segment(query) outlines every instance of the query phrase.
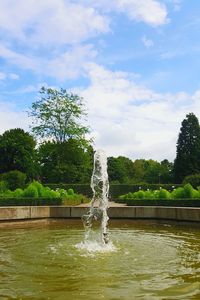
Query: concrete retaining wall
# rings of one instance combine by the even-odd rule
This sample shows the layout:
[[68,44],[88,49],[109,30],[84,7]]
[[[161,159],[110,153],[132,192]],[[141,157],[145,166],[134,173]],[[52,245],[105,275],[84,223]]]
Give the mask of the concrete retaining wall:
[[[130,207],[123,206],[125,207],[110,207],[108,210],[108,214],[111,219],[159,219],[168,220],[187,221],[191,221],[200,222],[200,208],[182,207],[161,207],[149,206],[145,207],[139,206]],[[48,218],[79,218],[88,211],[88,207],[78,207],[56,206],[26,206],[22,207],[0,207],[0,221],[19,220],[39,219]]]

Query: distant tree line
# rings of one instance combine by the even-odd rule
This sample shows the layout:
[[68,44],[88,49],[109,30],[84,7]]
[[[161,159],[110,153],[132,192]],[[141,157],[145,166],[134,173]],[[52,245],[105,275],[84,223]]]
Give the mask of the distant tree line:
[[[84,118],[87,116],[82,98],[74,94],[70,94],[64,89],[57,90],[43,87],[40,91],[40,98],[32,104],[29,114],[33,119],[32,128],[32,133],[26,132],[23,129],[17,128],[5,131],[0,137],[0,180],[6,177],[9,171],[13,176],[13,171],[17,171],[25,174],[26,180],[29,181],[36,179],[44,183],[89,183],[93,166],[93,158],[94,150],[92,145],[92,141],[86,138],[89,129]],[[123,156],[108,158],[108,170],[110,182],[123,184],[130,183],[181,183],[188,178],[193,177],[197,185],[200,184],[200,126],[197,118],[192,112],[186,116],[182,123],[177,143],[177,151],[174,163],[170,162],[166,159],[160,162],[154,160],[136,159],[135,161]]]

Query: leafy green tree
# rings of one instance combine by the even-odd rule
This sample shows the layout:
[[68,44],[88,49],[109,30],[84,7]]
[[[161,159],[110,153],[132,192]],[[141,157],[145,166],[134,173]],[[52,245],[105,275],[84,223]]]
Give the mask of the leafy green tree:
[[48,138],[56,142],[64,142],[71,138],[80,140],[84,138],[85,134],[88,133],[89,129],[88,127],[81,125],[81,121],[84,116],[86,116],[83,103],[83,99],[77,95],[73,94],[69,94],[65,89],[58,90],[50,88],[42,87],[40,91],[41,98],[33,103],[29,114],[33,119],[32,132],[37,136],[41,138]]
[[91,146],[86,147],[80,144],[79,140],[69,139],[68,141],[61,143],[51,142],[47,142],[41,145],[38,151],[38,157],[41,170],[41,178],[42,182],[49,183],[86,183],[90,182],[90,178],[92,173],[93,163],[93,150]]
[[183,121],[181,126],[177,144],[176,158],[174,164],[174,168],[175,182],[179,183],[183,180],[185,176],[200,173],[200,129],[199,122],[197,118],[193,113],[189,113]]
[[184,184],[190,183],[194,188],[196,188],[200,187],[200,174],[196,174],[192,175],[189,175],[184,178],[183,183]]
[[171,163],[167,160],[163,160],[161,163],[157,161],[151,159],[149,160],[142,159],[138,159],[133,162],[133,166],[134,174],[133,179],[135,183],[156,183],[154,184],[161,183],[171,183],[173,180],[172,174],[173,168],[173,164]]
[[29,179],[33,178],[36,174],[36,170],[37,170],[36,166],[35,157],[35,149],[36,143],[32,136],[27,132],[19,128],[7,130],[0,137],[0,174],[15,170],[21,171],[26,174]]
[[160,177],[160,182],[163,183],[173,183],[174,178],[173,177],[173,172],[174,166],[172,162],[170,162],[166,159],[165,159],[159,164],[161,164]]
[[134,180],[135,183],[140,183],[145,182],[146,178],[145,180],[145,177],[147,166],[147,161],[144,159],[136,159],[133,163]]
[[0,179],[5,182],[7,183],[7,187],[11,190],[14,190],[18,188],[23,188],[25,187],[26,175],[20,171],[14,170],[15,171],[10,171],[6,173],[1,174]]
[[109,179],[111,182],[120,183],[127,183],[131,182],[133,175],[133,162],[129,158],[122,156],[116,157],[118,158],[110,157],[108,159],[108,171]]
[[161,183],[161,164],[158,162],[154,160],[151,159],[146,161],[145,180],[145,182],[152,183]]

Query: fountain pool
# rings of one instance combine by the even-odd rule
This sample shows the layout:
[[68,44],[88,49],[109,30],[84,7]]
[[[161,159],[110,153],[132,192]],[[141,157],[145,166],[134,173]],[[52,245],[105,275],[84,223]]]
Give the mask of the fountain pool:
[[118,220],[110,220],[109,227],[110,243],[103,245],[92,241],[88,248],[81,247],[84,235],[84,231],[81,220],[45,220],[26,223],[14,223],[0,224],[0,300],[21,300],[61,300],[72,299],[79,300],[83,299],[92,300],[104,299],[109,300],[124,299],[122,300],[139,299],[155,300],[160,299],[200,299],[200,228],[191,224],[183,225],[172,223],[158,223],[154,221]]

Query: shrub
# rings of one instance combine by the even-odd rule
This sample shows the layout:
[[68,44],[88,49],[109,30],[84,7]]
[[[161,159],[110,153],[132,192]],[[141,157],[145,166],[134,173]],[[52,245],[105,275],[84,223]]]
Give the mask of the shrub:
[[7,182],[9,190],[15,190],[17,188],[24,188],[26,179],[26,174],[23,173],[17,170],[13,170],[15,171],[10,171],[1,175],[1,180]]
[[31,197],[31,198],[9,197],[0,197],[0,206],[29,206],[48,205],[61,205],[62,203],[62,199],[60,198],[35,198]]
[[21,189],[20,188],[16,189],[13,193],[13,196],[16,197],[23,197],[24,195],[24,191]]
[[196,174],[194,175],[190,175],[185,177],[183,181],[183,185],[184,184],[190,183],[194,188],[198,188],[196,187],[200,186],[200,174]]
[[69,195],[66,197],[62,199],[62,203],[65,205],[78,205],[82,203],[89,203],[90,201],[90,199],[89,199],[85,196],[81,194],[76,194],[72,195]]
[[125,195],[125,199],[133,199],[134,198],[134,194],[130,192],[129,193]]
[[13,191],[12,191],[8,189],[9,190],[6,190],[3,194],[3,196],[8,197],[13,197]]
[[155,197],[154,193],[150,190],[146,190],[148,191],[145,191],[145,198],[147,199],[151,199],[155,198]]
[[2,180],[1,182],[0,180],[0,194],[4,193],[8,188],[8,183],[7,182]]
[[138,191],[133,193],[128,193],[119,197],[119,200],[126,201],[124,200],[128,199],[132,200],[137,199],[157,200],[162,199],[192,199],[196,198],[196,199],[200,198],[200,188],[199,186],[198,190],[194,189],[191,184],[187,184],[183,187],[177,187],[179,188],[173,190],[171,193],[165,189],[161,188],[162,189],[152,191],[150,190],[145,191],[141,190]]
[[185,185],[183,189],[184,189],[184,198],[192,198],[193,192],[193,186],[192,188],[191,183],[190,185],[189,183]]
[[173,190],[172,194],[171,192],[171,197],[175,199],[178,199],[185,198],[184,188],[180,187],[178,188]]
[[61,188],[57,188],[56,190],[60,195],[61,198],[64,198],[68,196],[68,194],[66,190]]
[[52,190],[48,187],[44,187],[46,188],[43,188],[42,193],[41,197],[42,195],[42,197],[51,198],[59,198],[61,197],[59,192],[57,191]]
[[35,183],[31,183],[24,191],[24,192],[23,196],[26,197],[35,197],[35,198],[39,197],[37,187],[33,184]]
[[74,195],[74,190],[71,188],[67,190],[67,194],[70,195]]
[[171,197],[170,193],[165,189],[160,189],[158,192],[158,198],[161,199],[170,199]]
[[36,188],[38,193],[38,197],[43,197],[44,196],[43,193],[44,188],[45,189],[42,184],[37,181],[34,180],[31,184],[31,186],[35,187]]
[[[139,190],[141,186],[141,190],[145,190],[149,189],[153,191],[159,189],[160,186],[165,189],[170,191],[174,188],[172,186],[178,187],[182,185],[172,184],[146,184],[142,183],[138,184],[112,184],[111,182],[109,190],[109,196],[111,199],[115,199],[119,198],[120,195],[124,195],[130,192],[133,193]],[[73,188],[76,194],[77,193],[82,194],[88,197],[92,197],[92,191],[90,185],[91,184],[66,184],[62,183],[58,184],[54,184],[48,183],[49,184],[45,184],[45,186],[49,186],[50,188],[55,189],[60,188],[68,190],[69,188]]]

